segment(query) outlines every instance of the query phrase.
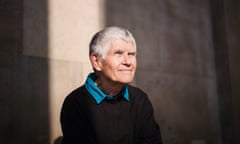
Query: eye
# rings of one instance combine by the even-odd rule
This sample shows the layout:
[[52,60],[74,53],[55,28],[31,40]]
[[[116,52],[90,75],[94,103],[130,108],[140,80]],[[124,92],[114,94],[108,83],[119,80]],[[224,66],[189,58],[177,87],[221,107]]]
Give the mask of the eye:
[[118,50],[113,53],[117,55],[122,55],[123,53],[123,51],[119,50]]
[[136,52],[129,52],[128,55],[131,56],[136,56]]

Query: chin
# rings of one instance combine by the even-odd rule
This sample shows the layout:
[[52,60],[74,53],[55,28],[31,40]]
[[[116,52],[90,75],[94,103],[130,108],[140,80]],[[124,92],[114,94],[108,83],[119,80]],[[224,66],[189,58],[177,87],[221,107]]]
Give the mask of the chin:
[[120,83],[126,84],[131,83],[133,79],[123,79],[125,80],[121,80]]

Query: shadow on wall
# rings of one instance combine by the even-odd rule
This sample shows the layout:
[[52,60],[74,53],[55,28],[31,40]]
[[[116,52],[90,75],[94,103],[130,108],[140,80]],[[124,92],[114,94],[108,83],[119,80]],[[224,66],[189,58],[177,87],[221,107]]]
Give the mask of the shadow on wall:
[[[5,63],[6,73],[3,75],[9,75],[9,71],[13,72],[13,75],[9,78],[10,84],[1,91],[6,91],[11,92],[13,94],[3,93],[7,99],[9,99],[7,112],[8,114],[8,121],[0,120],[0,123],[4,122],[5,126],[3,133],[0,133],[4,138],[4,140],[0,140],[0,143],[17,144],[50,144],[49,107],[49,74],[48,59],[46,58],[48,55],[48,27],[47,23],[48,17],[47,4],[46,0],[41,1],[33,0],[25,0],[23,1],[1,2],[0,10],[4,7],[4,11],[0,11],[1,15],[3,14],[9,16],[2,20],[7,24],[0,27],[7,30],[3,33],[7,36],[5,42],[2,46],[7,48],[9,53],[8,58],[12,60],[12,64]],[[1,57],[2,61],[7,59]],[[38,56],[40,52],[42,56]]]

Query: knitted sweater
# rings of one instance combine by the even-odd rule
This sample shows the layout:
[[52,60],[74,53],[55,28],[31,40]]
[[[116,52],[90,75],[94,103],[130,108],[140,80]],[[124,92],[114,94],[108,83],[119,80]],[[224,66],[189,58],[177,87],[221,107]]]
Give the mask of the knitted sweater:
[[84,86],[83,86],[73,91],[70,95],[69,94],[66,98],[63,104],[61,114],[61,123],[63,135],[63,139],[62,144],[161,144],[161,137],[160,130],[154,118],[153,109],[151,104],[147,96],[144,92],[137,88],[129,85],[129,101],[127,101],[122,97],[118,97],[117,99],[109,100],[104,100],[101,104],[96,104],[93,98],[89,93]]

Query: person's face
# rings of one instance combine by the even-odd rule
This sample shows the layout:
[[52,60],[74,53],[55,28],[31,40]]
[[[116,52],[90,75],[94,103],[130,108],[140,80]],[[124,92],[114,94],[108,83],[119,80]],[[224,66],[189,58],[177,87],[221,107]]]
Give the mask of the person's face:
[[109,45],[109,49],[106,54],[104,58],[100,61],[99,62],[99,70],[103,81],[104,80],[108,81],[110,80],[111,82],[120,83],[124,84],[129,83],[133,80],[137,64],[136,59],[136,49],[133,45],[132,43],[129,43],[122,40],[117,39],[113,39]]

